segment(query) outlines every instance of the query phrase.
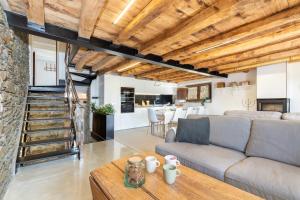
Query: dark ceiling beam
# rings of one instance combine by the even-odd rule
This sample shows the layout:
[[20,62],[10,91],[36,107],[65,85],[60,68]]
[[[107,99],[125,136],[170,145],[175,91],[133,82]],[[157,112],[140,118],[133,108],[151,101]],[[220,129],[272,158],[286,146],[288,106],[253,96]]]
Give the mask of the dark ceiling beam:
[[164,61],[162,57],[157,55],[150,54],[144,55],[139,53],[137,49],[131,48],[126,46],[113,44],[112,42],[92,37],[89,39],[79,38],[77,32],[67,29],[56,26],[51,24],[45,23],[45,29],[41,29],[30,26],[28,26],[28,22],[27,17],[8,11],[6,11],[6,14],[9,25],[14,28],[27,33],[51,39],[68,43],[87,48],[96,51],[100,51],[117,56],[124,57],[124,58],[137,60],[142,62],[155,65],[174,69],[202,75],[207,76],[227,77],[227,74],[219,74],[218,72],[210,73],[207,68],[195,69],[193,65],[185,64],[180,64],[179,61],[172,60]]

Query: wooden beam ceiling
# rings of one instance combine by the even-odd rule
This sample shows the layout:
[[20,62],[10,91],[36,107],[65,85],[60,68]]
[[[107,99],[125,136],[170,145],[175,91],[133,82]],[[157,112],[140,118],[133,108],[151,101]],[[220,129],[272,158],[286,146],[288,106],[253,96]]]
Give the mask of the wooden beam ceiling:
[[199,54],[212,49],[223,46],[238,42],[239,41],[252,38],[258,36],[267,32],[272,32],[277,29],[277,30],[281,27],[295,23],[300,23],[300,6],[296,6],[296,7],[288,9],[267,18],[261,19],[232,30],[228,32],[223,33],[211,38],[209,38],[203,41],[197,42],[193,44],[176,50],[171,52],[164,55],[164,59],[174,59],[174,58],[182,60],[195,55],[195,54]]
[[76,64],[76,69],[78,70],[82,70],[85,65],[97,56],[97,52],[93,51],[87,51],[84,53],[85,54],[81,56],[79,61]]
[[291,25],[287,27],[273,32],[264,34],[252,39],[243,42],[239,42],[229,45],[222,47],[217,48],[205,53],[200,54],[196,56],[183,60],[182,63],[196,63],[218,58],[224,56],[237,53],[244,51],[253,49],[280,42],[296,38],[300,36],[300,23],[296,23],[298,24]]
[[105,4],[107,0],[87,0],[89,1],[84,1],[83,5],[82,3],[81,11],[79,27],[78,33],[80,37],[89,39],[93,33],[97,19],[101,16],[102,12],[104,9]]
[[149,71],[150,70],[156,69],[156,67],[152,65],[140,65],[136,67],[135,67],[119,73],[120,75],[125,76],[131,75],[132,76],[145,72]]
[[203,29],[207,27],[211,24],[214,24],[218,22],[230,13],[232,6],[238,2],[237,0],[229,0],[227,1],[219,1],[215,4],[209,7],[203,11],[202,10],[198,13],[186,20],[174,27],[164,32],[158,36],[147,42],[143,44],[140,48],[141,52],[145,53],[149,53],[149,51],[155,45],[164,43],[167,41],[173,40],[174,41],[182,39],[182,36],[191,34],[199,30]]
[[44,0],[27,0],[28,2],[28,9],[27,11],[28,21],[34,24],[36,24],[42,27],[44,27],[45,23],[44,3]]
[[130,35],[131,36],[141,28],[143,27],[152,21],[156,18],[169,7],[174,0],[153,0],[124,28],[120,33],[117,40],[120,42],[123,42],[129,39]]
[[232,63],[249,59],[258,57],[263,56],[274,53],[278,53],[278,52],[291,50],[296,48],[300,48],[300,38],[295,38],[297,39],[294,39],[266,46],[239,53],[210,60],[202,62],[196,64],[196,66],[201,68],[202,67],[207,68],[205,67],[212,68],[221,65]]
[[296,48],[296,49],[285,51],[268,55],[250,59],[239,62],[226,64],[224,65],[220,65],[210,70],[216,70],[221,71],[223,70],[235,68],[247,66],[259,64],[269,62],[274,60],[283,59],[289,57],[300,55],[300,48]]
[[[242,70],[243,71],[257,67],[263,64],[286,60],[299,55],[297,50],[300,46],[300,0],[250,0],[191,0],[187,1],[177,0],[149,0],[145,1],[137,0],[117,24],[113,23],[116,17],[126,6],[126,2],[102,0],[83,1],[79,0],[62,2],[54,1],[38,1],[28,0],[28,5],[22,0],[7,0],[12,11],[23,15],[27,13],[29,21],[40,26],[46,25],[44,34],[38,30],[29,29],[29,32],[37,31],[39,35],[49,35],[47,28],[49,24],[51,37],[60,40],[63,36],[63,41],[74,42],[88,49],[102,52],[82,52],[75,57],[77,69],[89,66],[100,73],[117,72],[124,76],[131,75],[140,78],[146,78],[177,81],[200,77],[189,72],[198,73],[197,68],[203,72],[209,68],[210,72],[214,70],[221,73],[226,72],[230,73]],[[51,23],[72,30],[71,39],[64,38],[66,31],[62,35],[59,29],[54,30]],[[193,71],[177,72],[178,68],[182,71],[188,69]],[[114,40],[118,45],[109,43]],[[177,80],[176,74],[180,74]],[[80,38],[77,37],[77,31]],[[88,40],[79,40],[83,38]],[[155,54],[155,56],[146,54]]]
[[94,65],[92,68],[94,71],[104,70],[106,68],[111,67],[109,66],[113,63],[114,65],[116,61],[117,62],[120,60],[122,60],[122,58],[116,56],[110,55],[107,56]]
[[142,73],[137,75],[137,77],[145,77],[154,76],[158,74],[164,74],[168,73],[172,71],[174,71],[174,69],[164,68],[160,68],[158,69],[150,70],[150,71]]

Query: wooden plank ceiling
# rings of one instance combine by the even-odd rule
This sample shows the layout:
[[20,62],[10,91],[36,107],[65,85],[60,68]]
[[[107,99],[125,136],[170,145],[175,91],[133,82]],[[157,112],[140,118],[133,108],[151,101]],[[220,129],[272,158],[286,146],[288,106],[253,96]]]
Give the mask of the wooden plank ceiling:
[[[46,0],[42,1],[26,0],[7,0],[11,10],[20,14],[27,15],[29,21],[41,25],[49,23],[79,32],[80,37],[88,39],[94,37],[139,49],[139,53],[160,55],[165,60],[173,59],[178,60],[183,64],[191,64],[198,68],[207,68],[211,71],[217,71],[223,73],[231,73],[245,71],[267,64],[289,61],[299,60],[300,50],[300,0],[170,0],[112,0]],[[73,61],[78,69],[89,67],[100,73],[114,72],[124,76],[134,76],[138,78],[176,82],[205,78],[204,76],[182,71],[156,66],[106,54],[101,52],[96,52],[81,48],[78,52]],[[131,5],[122,17],[118,17],[130,2]]]

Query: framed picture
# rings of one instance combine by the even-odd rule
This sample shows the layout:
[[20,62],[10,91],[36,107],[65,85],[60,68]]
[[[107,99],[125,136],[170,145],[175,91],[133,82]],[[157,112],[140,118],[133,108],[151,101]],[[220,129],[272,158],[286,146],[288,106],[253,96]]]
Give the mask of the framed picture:
[[211,83],[206,83],[204,84],[200,84],[199,87],[200,94],[199,95],[199,100],[204,100],[206,99],[207,101],[211,101]]
[[190,101],[194,101],[194,102],[206,100],[206,102],[211,102],[212,100],[212,95],[211,97],[212,89],[212,84],[210,83],[203,83],[205,84],[202,84],[187,86],[188,88],[188,96],[187,100]]
[[188,96],[187,100],[192,101],[194,101],[198,99],[198,87],[189,87],[188,90]]

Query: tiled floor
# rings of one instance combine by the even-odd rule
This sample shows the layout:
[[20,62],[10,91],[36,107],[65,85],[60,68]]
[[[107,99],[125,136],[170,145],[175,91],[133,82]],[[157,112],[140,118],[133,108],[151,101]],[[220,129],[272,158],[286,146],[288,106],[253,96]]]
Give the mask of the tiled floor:
[[93,143],[84,145],[82,158],[79,162],[77,159],[71,157],[54,161],[25,167],[21,168],[10,185],[9,189],[6,194],[4,200],[88,200],[92,200],[88,178],[91,170],[120,157],[137,153],[140,151],[154,151],[155,145],[163,142],[163,139],[151,135],[147,133],[147,128],[139,128],[137,129],[133,129],[120,131],[115,134],[115,140]]

